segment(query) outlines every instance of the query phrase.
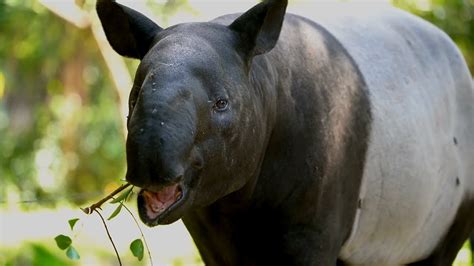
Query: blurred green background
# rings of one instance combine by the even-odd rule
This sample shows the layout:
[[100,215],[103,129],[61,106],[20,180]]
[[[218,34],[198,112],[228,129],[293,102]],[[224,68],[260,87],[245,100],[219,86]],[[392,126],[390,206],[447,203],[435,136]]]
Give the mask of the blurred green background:
[[[138,61],[121,58],[112,52],[103,38],[93,8],[95,1],[84,0],[62,1],[0,0],[0,265],[116,265],[113,250],[96,217],[83,217],[77,207],[98,199],[120,184],[125,172],[124,130],[123,125],[126,114],[126,98]],[[431,21],[450,35],[464,54],[472,73],[474,73],[474,0],[392,0],[393,4]],[[160,25],[165,26],[185,20],[203,20],[215,15],[246,10],[257,1],[232,1],[208,2],[196,0],[157,0],[153,1],[121,1],[157,19]],[[145,234],[153,244],[152,251],[155,265],[181,265],[200,264],[199,256],[182,224],[178,224],[153,230],[145,229]],[[53,237],[61,233],[68,233],[67,219],[81,216],[81,228],[74,240],[82,257],[79,262],[72,262],[55,246]],[[127,250],[128,243],[139,235],[130,217],[122,217],[110,225],[127,265],[145,265],[134,260]],[[458,257],[456,265],[471,265],[471,255],[466,246]],[[214,14],[216,10],[208,10],[211,5],[225,11]],[[290,5],[297,5],[300,0],[290,1]]]

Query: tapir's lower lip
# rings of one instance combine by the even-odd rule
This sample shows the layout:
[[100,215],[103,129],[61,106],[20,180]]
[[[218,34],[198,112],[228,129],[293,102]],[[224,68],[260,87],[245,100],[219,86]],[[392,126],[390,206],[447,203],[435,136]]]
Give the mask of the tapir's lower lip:
[[187,188],[181,183],[176,183],[164,187],[159,190],[149,190],[144,188],[139,192],[137,200],[139,215],[142,221],[149,226],[155,226],[159,224],[166,224],[171,223],[180,218],[170,218],[171,214],[181,207],[187,198]]

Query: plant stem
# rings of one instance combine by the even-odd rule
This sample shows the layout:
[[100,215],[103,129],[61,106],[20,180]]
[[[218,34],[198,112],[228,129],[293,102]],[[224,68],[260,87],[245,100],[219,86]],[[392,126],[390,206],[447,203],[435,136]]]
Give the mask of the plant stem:
[[122,266],[122,263],[119,254],[112,238],[109,231],[106,223],[104,219],[100,213],[100,212],[95,209],[93,210],[98,214],[101,219],[104,226],[109,239],[113,247],[117,258],[120,266]]
[[125,189],[132,185],[129,183],[127,183],[122,185],[107,196],[95,203],[90,206],[85,208],[81,208],[82,211],[87,214],[90,214],[100,208],[102,204],[111,199],[117,194]]
[[150,265],[153,266],[153,263],[150,250],[149,249],[146,239],[140,226],[138,222],[133,214],[125,204],[121,203],[122,205],[131,216],[136,224],[140,232],[141,236],[143,240],[150,260]]

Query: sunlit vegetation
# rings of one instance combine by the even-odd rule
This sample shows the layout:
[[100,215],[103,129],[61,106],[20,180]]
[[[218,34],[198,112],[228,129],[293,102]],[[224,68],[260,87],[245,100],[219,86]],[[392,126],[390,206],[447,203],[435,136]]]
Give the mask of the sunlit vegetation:
[[468,63],[468,64],[472,74],[474,71],[474,0],[391,0],[394,4],[415,14],[433,23],[437,26],[445,31],[456,43],[463,53]]
[[90,31],[75,29],[34,1],[4,2],[0,8],[0,34],[3,38],[0,44],[0,75],[3,81],[2,99],[0,106],[0,170],[3,184],[0,189],[0,201],[35,201],[41,204],[53,205],[61,200],[82,203],[103,190],[107,183],[117,181],[124,173],[124,146],[120,128],[121,119],[118,115],[117,96],[113,89],[97,47]]

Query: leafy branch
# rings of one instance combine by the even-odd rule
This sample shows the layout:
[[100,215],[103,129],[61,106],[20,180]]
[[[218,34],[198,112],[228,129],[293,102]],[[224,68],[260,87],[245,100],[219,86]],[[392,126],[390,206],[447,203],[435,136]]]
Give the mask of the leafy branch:
[[122,264],[120,257],[114,242],[112,238],[108,229],[108,227],[103,217],[97,209],[94,209],[94,210],[99,216],[104,226],[109,239],[112,244],[113,247],[119,264],[121,266]]
[[[76,249],[72,246],[72,239],[68,236],[60,234],[61,235],[56,236],[54,239],[57,245],[61,250],[65,250],[67,257],[68,257],[73,260],[77,260],[80,259],[80,256]],[[75,219],[70,219],[68,222],[70,226],[71,231],[73,230],[75,225],[79,219],[77,218],[73,218]]]
[[[102,205],[103,204],[114,197],[114,196],[122,191],[132,185],[129,183],[127,183],[122,185],[107,196],[95,203],[90,206],[85,208],[81,208],[81,210],[85,213],[89,215],[97,209],[101,209],[100,208]],[[121,199],[121,200],[128,196],[128,193],[124,193],[125,195],[125,197]]]
[[[124,205],[123,206],[133,219],[139,230],[149,257],[150,263],[152,266],[153,264],[153,263],[150,250],[145,237],[141,228],[138,222],[135,217],[132,213],[129,208]],[[141,239],[137,239],[131,243],[130,248],[131,249],[133,254],[140,260],[141,260],[140,256],[140,253],[136,254],[135,254],[134,250],[137,250],[131,246],[135,243],[139,243],[138,241]],[[141,252],[141,256],[142,258],[143,256],[143,252]]]
[[[109,239],[114,249],[119,265],[122,265],[119,253],[113,240],[107,225],[106,221],[100,212],[102,205],[110,200],[111,204],[119,204],[112,213],[106,220],[111,220],[118,215],[123,207],[130,214],[138,228],[141,235],[141,237],[131,242],[130,249],[133,255],[140,261],[143,259],[144,252],[144,248],[146,248],[150,261],[150,265],[153,265],[151,253],[142,230],[137,220],[128,207],[123,204],[130,198],[133,193],[133,186],[128,183],[121,185],[121,186],[97,202],[85,208],[80,208],[85,214],[89,215],[95,212],[100,218],[103,224]],[[79,253],[77,251],[72,245],[72,240],[69,236],[63,235],[58,235],[55,239],[57,245],[60,249],[65,250],[68,257],[75,260],[80,259]],[[77,217],[68,221],[71,230],[73,230],[75,225],[79,220]],[[126,188],[130,188],[124,192],[123,192]],[[121,193],[118,197],[114,197],[120,193]]]

